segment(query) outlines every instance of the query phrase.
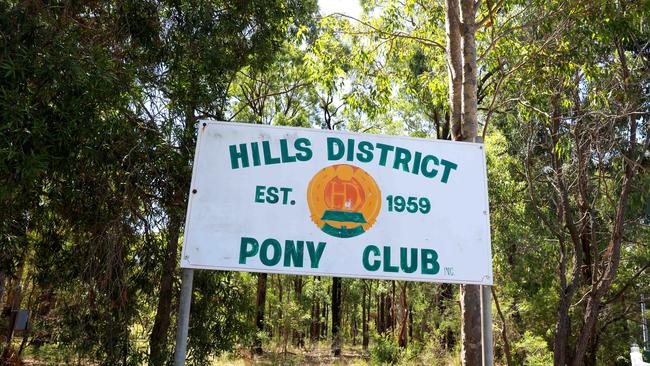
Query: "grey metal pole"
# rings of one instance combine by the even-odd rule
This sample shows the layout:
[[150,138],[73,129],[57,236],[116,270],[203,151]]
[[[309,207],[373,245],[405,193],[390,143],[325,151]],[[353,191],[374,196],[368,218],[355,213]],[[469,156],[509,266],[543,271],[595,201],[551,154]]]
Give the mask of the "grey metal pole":
[[641,314],[641,318],[642,336],[644,349],[646,350],[649,348],[648,337],[648,327],[645,312],[646,314],[645,299],[644,294],[640,295]]
[[483,366],[493,366],[493,348],[492,317],[491,292],[491,286],[482,285],[481,288],[481,295],[482,325],[483,329],[482,333],[483,359]]
[[191,301],[192,295],[193,275],[194,269],[184,268],[182,270],[182,279],[180,299],[178,320],[176,338],[176,345],[174,361],[174,366],[184,366],[186,357],[188,332]]

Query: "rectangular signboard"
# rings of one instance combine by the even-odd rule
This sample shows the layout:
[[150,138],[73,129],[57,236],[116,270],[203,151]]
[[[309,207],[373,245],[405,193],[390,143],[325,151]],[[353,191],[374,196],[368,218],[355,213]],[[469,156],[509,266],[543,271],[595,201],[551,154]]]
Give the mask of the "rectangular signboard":
[[478,284],[492,285],[492,273],[485,152],[482,144],[306,129],[208,121],[202,121],[199,130],[180,267],[189,268],[350,277]]

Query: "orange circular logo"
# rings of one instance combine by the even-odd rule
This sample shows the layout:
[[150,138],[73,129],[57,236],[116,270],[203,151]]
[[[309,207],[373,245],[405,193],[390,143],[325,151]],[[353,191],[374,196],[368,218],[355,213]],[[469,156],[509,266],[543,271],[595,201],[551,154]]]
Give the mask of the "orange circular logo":
[[310,181],[307,192],[307,200],[311,214],[312,221],[324,232],[335,237],[344,238],[354,237],[363,233],[373,226],[380,211],[381,205],[381,193],[374,179],[361,168],[347,164],[340,164],[327,167],[319,171]]

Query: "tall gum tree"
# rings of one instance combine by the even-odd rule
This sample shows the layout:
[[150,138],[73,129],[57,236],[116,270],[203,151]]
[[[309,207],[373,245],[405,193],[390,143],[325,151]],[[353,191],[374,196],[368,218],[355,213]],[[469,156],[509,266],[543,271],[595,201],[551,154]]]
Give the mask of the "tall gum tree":
[[[177,207],[184,207],[188,188],[195,137],[195,123],[199,117],[209,117],[224,120],[229,86],[235,78],[238,71],[246,67],[259,68],[270,63],[292,28],[309,20],[316,8],[314,1],[288,4],[272,0],[267,2],[237,3],[202,1],[197,3],[177,2],[172,5],[160,4],[161,16],[167,27],[161,37],[164,51],[159,66],[160,75],[153,79],[151,87],[161,93],[165,104],[169,106],[169,112],[163,122],[171,132],[174,157],[170,161],[177,164],[170,169],[169,202],[164,206],[172,208],[167,213],[171,226],[182,221],[184,210]],[[171,286],[177,270],[173,268],[165,268],[161,276],[158,307],[153,330],[150,336],[150,359],[153,364],[163,364],[168,357],[169,352],[168,341],[172,303]],[[167,267],[178,260],[178,235],[169,235],[170,240],[165,252]],[[211,286],[206,275],[198,279],[196,287],[203,285]],[[200,321],[190,330],[198,332],[209,323]]]
[[619,274],[623,263],[635,263],[637,254],[634,243],[644,232],[638,206],[632,204],[643,191],[643,172],[648,162],[639,151],[647,151],[647,129],[647,101],[643,89],[647,82],[642,70],[647,70],[648,60],[644,53],[648,30],[636,17],[647,12],[642,4],[629,2],[607,3],[552,3],[545,10],[558,16],[542,18],[517,34],[528,46],[527,65],[506,56],[502,59],[513,66],[515,78],[529,80],[530,87],[510,83],[504,84],[512,104],[501,105],[508,112],[499,117],[499,125],[511,127],[509,115],[523,122],[525,128],[511,135],[512,148],[519,149],[525,175],[529,205],[553,240],[557,261],[547,269],[556,273],[557,296],[554,333],[549,341],[553,346],[554,365],[591,365],[609,362],[611,356],[599,343],[606,327],[629,315],[618,307],[648,266],[640,263],[627,268],[624,278]]
[[[449,94],[452,138],[456,140],[474,142],[478,136],[477,95],[477,69],[475,32],[476,34],[476,3],[472,0],[446,0],[447,52],[449,80]],[[462,322],[461,333],[461,360],[464,365],[479,365],[483,362],[481,342],[481,310],[480,285],[461,285],[460,293]]]

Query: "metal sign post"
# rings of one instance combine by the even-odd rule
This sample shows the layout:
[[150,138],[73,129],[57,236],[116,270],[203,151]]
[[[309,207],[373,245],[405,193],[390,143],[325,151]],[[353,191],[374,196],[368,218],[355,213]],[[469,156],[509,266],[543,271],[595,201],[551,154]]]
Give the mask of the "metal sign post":
[[483,366],[493,366],[493,345],[492,322],[491,288],[491,286],[483,285],[481,288],[481,294],[482,328],[483,362]]
[[646,315],[645,299],[644,294],[640,295],[641,317],[642,322],[641,326],[642,330],[642,336],[643,342],[642,344],[646,351],[647,351],[649,347],[648,336],[648,328],[647,324]]
[[182,279],[180,299],[178,321],[176,339],[176,345],[174,361],[174,366],[184,366],[186,357],[190,310],[192,294],[193,276],[194,270],[189,268],[182,268]]

